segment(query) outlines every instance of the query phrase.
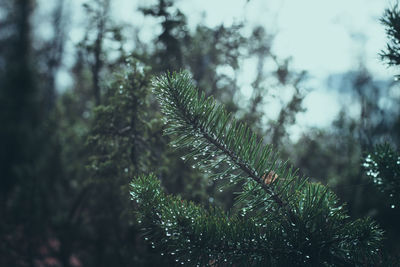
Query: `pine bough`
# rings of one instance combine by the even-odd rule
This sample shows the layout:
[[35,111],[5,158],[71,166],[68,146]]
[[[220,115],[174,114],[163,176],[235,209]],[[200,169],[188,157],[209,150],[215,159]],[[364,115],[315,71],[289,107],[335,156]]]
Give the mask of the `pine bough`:
[[165,133],[172,136],[172,147],[185,148],[186,153],[181,159],[191,162],[211,178],[226,181],[228,185],[238,183],[242,184],[242,191],[237,196],[235,209],[228,213],[216,207],[208,209],[163,192],[158,179],[153,175],[146,175],[133,179],[131,186],[131,196],[137,203],[139,221],[145,229],[145,239],[163,255],[174,260],[177,264],[191,266],[362,266],[376,262],[379,257],[381,242],[383,233],[371,219],[350,220],[343,205],[339,205],[337,197],[326,187],[318,183],[313,183],[300,176],[285,162],[281,162],[271,146],[266,144],[254,134],[248,126],[236,120],[220,105],[211,97],[206,97],[195,88],[188,73],[181,72],[162,76],[154,80],[154,92],[159,101],[167,125]]

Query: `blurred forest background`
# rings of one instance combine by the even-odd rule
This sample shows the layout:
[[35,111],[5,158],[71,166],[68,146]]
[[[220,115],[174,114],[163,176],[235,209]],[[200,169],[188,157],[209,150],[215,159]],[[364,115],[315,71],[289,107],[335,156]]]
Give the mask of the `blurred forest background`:
[[[338,93],[351,94],[352,108],[360,109],[353,114],[345,104],[330,127],[306,128],[297,139],[291,138],[290,128],[297,123],[297,116],[308,109],[303,100],[311,90],[306,84],[308,73],[292,67],[290,58],[281,58],[273,53],[274,35],[261,26],[246,30],[244,22],[210,27],[200,23],[193,30],[188,27],[188,14],[184,14],[172,0],[161,0],[140,7],[139,11],[153,22],[155,31],[146,33],[152,41],[144,41],[140,38],[141,26],[135,22],[135,15],[129,25],[117,23],[111,15],[111,0],[87,0],[81,7],[86,21],[83,38],[71,46],[69,22],[74,11],[68,8],[68,1],[59,0],[44,8],[36,0],[0,1],[0,256],[0,266],[146,266],[173,265],[142,240],[134,215],[128,187],[129,181],[138,174],[155,172],[168,192],[207,205],[219,205],[227,209],[232,206],[235,190],[219,192],[218,185],[210,181],[188,163],[184,162],[162,133],[164,123],[151,90],[152,75],[185,68],[190,71],[197,86],[208,95],[212,95],[240,120],[245,122],[281,151],[282,159],[288,159],[304,175],[331,187],[346,204],[352,217],[372,216],[386,232],[385,249],[391,253],[400,253],[400,205],[393,203],[390,196],[379,191],[366,175],[362,165],[365,157],[375,145],[385,141],[398,148],[400,141],[400,97],[398,85],[394,80],[377,81],[367,67],[363,65],[339,77],[332,76],[332,81],[338,85]],[[238,84],[238,76],[243,70],[242,61],[252,57],[257,68],[250,88],[245,94]],[[60,90],[59,72],[67,67],[72,86]],[[48,34],[39,34],[42,22],[46,22]],[[279,106],[278,111],[271,114],[269,106]]]

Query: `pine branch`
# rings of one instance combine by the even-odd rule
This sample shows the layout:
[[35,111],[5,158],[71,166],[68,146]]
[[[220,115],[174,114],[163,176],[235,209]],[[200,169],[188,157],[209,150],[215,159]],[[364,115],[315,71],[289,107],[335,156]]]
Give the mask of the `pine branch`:
[[[341,207],[332,208],[337,199],[333,193],[322,190],[324,186],[317,184],[309,184],[304,191],[305,194],[299,194],[299,206],[306,206],[303,210],[297,209],[296,213],[302,220],[295,226],[286,223],[282,218],[268,218],[246,217],[229,215],[217,208],[206,209],[191,202],[187,202],[179,197],[166,195],[160,188],[160,181],[153,175],[136,177],[131,184],[131,195],[137,206],[137,217],[141,225],[145,227],[145,239],[149,241],[153,247],[168,257],[172,257],[174,261],[191,266],[195,265],[202,266],[212,265],[217,266],[226,264],[240,266],[352,266],[356,265],[361,266],[367,261],[373,262],[382,233],[373,221],[360,219],[353,222],[346,222],[347,217]],[[320,192],[311,197],[307,192]]]
[[[172,145],[189,148],[191,152],[184,159],[192,158],[199,161],[198,166],[205,170],[211,170],[215,163],[228,163],[223,172],[215,174],[218,180],[228,176],[233,183],[250,178],[269,195],[271,200],[280,208],[284,209],[290,218],[294,219],[291,209],[287,207],[289,199],[282,199],[282,191],[288,192],[297,190],[304,184],[303,180],[296,176],[295,171],[287,167],[287,163],[278,162],[278,155],[272,151],[272,147],[263,143],[245,124],[239,123],[210,97],[206,98],[195,89],[187,72],[163,76],[155,80],[154,84],[155,92],[161,105],[162,110],[167,117],[167,134],[177,135],[178,139]],[[273,172],[280,178],[270,183],[265,182],[265,174]],[[237,173],[237,167],[241,172]]]
[[158,78],[154,83],[155,91],[165,117],[167,126],[165,132],[173,136],[172,146],[186,148],[187,152],[183,159],[196,161],[194,167],[198,167],[216,179],[225,179],[230,183],[243,182],[243,191],[237,196],[237,202],[243,205],[241,213],[228,215],[224,212],[215,208],[207,210],[202,207],[162,193],[159,181],[154,176],[140,177],[132,182],[132,198],[138,202],[139,215],[143,224],[148,227],[146,235],[160,250],[168,252],[180,263],[196,262],[199,266],[233,264],[241,266],[329,266],[364,265],[368,262],[375,262],[382,237],[382,232],[372,220],[364,219],[350,221],[343,206],[339,204],[336,195],[320,183],[311,183],[297,176],[296,171],[288,167],[287,162],[279,162],[277,154],[272,151],[272,147],[263,143],[245,124],[239,123],[210,97],[206,98],[195,89],[187,73],[175,73]]

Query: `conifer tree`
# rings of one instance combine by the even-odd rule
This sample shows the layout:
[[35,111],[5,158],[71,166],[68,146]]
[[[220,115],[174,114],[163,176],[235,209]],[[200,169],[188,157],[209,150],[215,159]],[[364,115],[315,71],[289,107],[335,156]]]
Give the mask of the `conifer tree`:
[[163,255],[174,260],[178,264],[192,266],[360,266],[378,262],[381,241],[383,233],[370,218],[351,220],[333,192],[321,184],[313,183],[302,177],[286,161],[282,161],[272,147],[256,136],[246,124],[239,122],[211,97],[207,97],[195,88],[188,73],[182,72],[162,76],[154,80],[154,92],[159,101],[167,123],[165,133],[172,137],[171,145],[185,151],[183,159],[192,163],[194,168],[199,168],[209,179],[222,180],[226,183],[220,190],[235,184],[241,185],[242,190],[238,193],[234,208],[227,212],[217,207],[203,207],[175,196],[168,195],[162,191],[158,178],[154,175],[142,175],[132,181],[131,186],[132,199],[137,203],[139,221],[145,229],[145,238]]
[[[400,137],[398,131],[393,131],[396,132],[391,135],[392,143],[385,143],[375,146],[372,152],[368,154],[363,163],[367,175],[381,191],[390,197],[390,208],[398,208],[398,204],[400,201],[400,153],[393,148],[393,146]],[[386,9],[381,20],[381,21],[385,28],[388,40],[386,47],[381,53],[382,60],[385,60],[389,66],[400,67],[400,10],[397,4],[390,8]],[[400,124],[400,118],[397,113],[397,122],[393,128],[398,128]]]
[[[103,103],[95,107],[93,123],[87,141],[87,147],[91,153],[88,160],[88,168],[91,180],[85,182],[90,186],[91,196],[88,204],[90,212],[92,232],[88,239],[96,240],[100,235],[104,241],[100,242],[96,241],[92,253],[96,255],[95,260],[92,264],[96,266],[107,266],[114,265],[123,266],[139,264],[144,260],[137,252],[137,246],[135,239],[137,228],[129,211],[132,206],[126,201],[130,198],[127,186],[131,177],[139,173],[148,171],[148,166],[152,165],[152,160],[154,149],[149,149],[150,144],[155,142],[149,137],[153,135],[152,119],[149,113],[150,107],[148,90],[150,81],[149,69],[138,62],[127,59],[127,66],[123,66],[120,70],[115,72],[103,98]],[[128,255],[128,251],[134,251],[134,257]],[[123,246],[119,244],[129,244],[129,246]]]

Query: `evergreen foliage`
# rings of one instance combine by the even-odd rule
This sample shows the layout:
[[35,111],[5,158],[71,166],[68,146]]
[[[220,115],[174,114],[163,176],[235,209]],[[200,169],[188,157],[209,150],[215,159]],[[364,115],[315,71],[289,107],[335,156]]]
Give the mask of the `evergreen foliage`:
[[207,97],[195,88],[188,73],[183,72],[162,76],[154,81],[154,91],[159,101],[166,120],[165,134],[173,136],[171,143],[173,147],[185,148],[186,153],[182,158],[187,161],[194,161],[193,167],[198,168],[212,179],[226,181],[226,185],[240,183],[243,189],[238,195],[235,208],[227,213],[217,208],[208,209],[163,193],[158,182],[154,175],[142,176],[131,182],[131,196],[137,203],[141,222],[146,230],[146,238],[151,239],[152,245],[182,264],[201,266],[205,265],[218,266],[230,265],[243,266],[348,266],[361,265],[377,262],[383,233],[371,219],[350,220],[344,207],[329,189],[318,183],[312,183],[301,177],[285,162],[281,162],[271,146],[266,144],[254,134],[248,126],[239,122],[211,97]]
[[[375,206],[379,205],[377,200],[381,199],[383,203],[381,204],[379,210],[381,216],[376,219],[379,219],[380,223],[385,230],[387,236],[394,237],[399,234],[399,230],[397,226],[400,222],[400,213],[398,212],[400,203],[400,156],[399,152],[394,150],[390,144],[386,143],[377,145],[364,159],[363,166],[367,177],[380,192],[375,200],[371,205]],[[397,241],[388,238],[385,242],[385,246],[387,250],[391,249],[395,250],[396,248]],[[387,256],[387,262],[400,264],[400,256],[394,251],[393,257]]]
[[[113,82],[110,84],[105,97],[105,103],[94,108],[94,122],[88,140],[88,145],[92,155],[89,159],[91,168],[93,172],[92,178],[104,177],[110,179],[116,175],[121,178],[131,176],[147,170],[148,163],[145,159],[149,159],[151,151],[148,147],[150,141],[148,137],[152,128],[149,113],[150,104],[148,94],[148,87],[150,80],[149,69],[144,70],[144,66],[137,62],[131,62],[128,67],[121,70],[113,75]],[[120,164],[113,164],[116,162]]]
[[386,46],[386,50],[382,51],[381,54],[382,59],[386,60],[389,65],[400,65],[400,11],[397,3],[391,8],[386,9],[384,14],[381,19],[382,24],[386,27],[386,33],[389,39],[389,40]]
[[[150,145],[154,147],[158,136],[152,132],[157,128],[157,121],[150,112],[149,86],[150,82],[150,69],[133,60],[127,59],[127,66],[122,66],[120,70],[115,72],[103,98],[103,102],[93,109],[93,120],[90,132],[87,139],[87,148],[90,153],[87,167],[90,179],[86,179],[86,186],[90,188],[91,196],[85,205],[89,207],[90,217],[90,230],[87,234],[89,239],[95,242],[88,242],[93,253],[99,253],[89,265],[98,266],[108,266],[116,264],[122,266],[141,265],[145,262],[155,262],[157,258],[152,260],[148,258],[149,254],[129,256],[129,252],[137,249],[136,237],[138,232],[137,227],[130,211],[132,207],[129,201],[129,182],[132,176],[137,175],[142,172],[148,172],[150,166],[154,165],[156,160],[156,149],[150,149]],[[98,243],[97,239],[101,236],[103,241]]]
[[389,144],[385,143],[386,144],[377,145],[372,153],[368,154],[363,164],[366,170],[366,174],[381,191],[390,197],[390,207],[394,209],[397,203],[397,209],[400,198],[400,154],[394,150]]

